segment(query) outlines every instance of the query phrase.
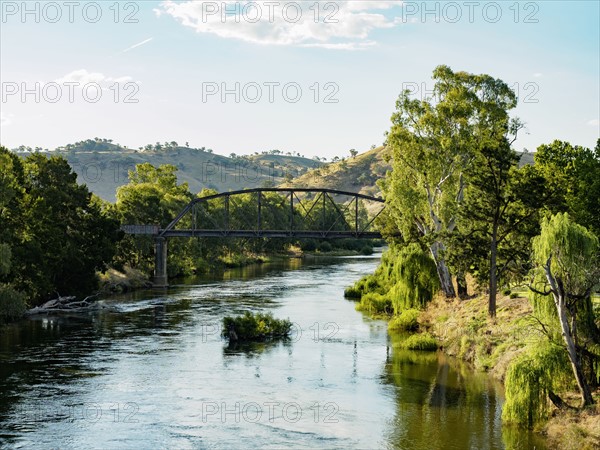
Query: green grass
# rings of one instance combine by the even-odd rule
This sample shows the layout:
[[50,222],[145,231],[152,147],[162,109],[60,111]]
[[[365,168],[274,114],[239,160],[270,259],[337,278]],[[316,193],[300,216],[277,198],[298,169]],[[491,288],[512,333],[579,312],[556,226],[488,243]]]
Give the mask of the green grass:
[[417,330],[419,326],[418,321],[419,314],[419,310],[415,309],[407,309],[401,312],[403,313],[393,317],[388,324],[388,331],[413,331]]
[[428,333],[422,334],[415,334],[411,335],[407,338],[399,343],[399,347],[411,350],[415,350],[434,351],[438,349],[438,344],[436,340],[432,335]]

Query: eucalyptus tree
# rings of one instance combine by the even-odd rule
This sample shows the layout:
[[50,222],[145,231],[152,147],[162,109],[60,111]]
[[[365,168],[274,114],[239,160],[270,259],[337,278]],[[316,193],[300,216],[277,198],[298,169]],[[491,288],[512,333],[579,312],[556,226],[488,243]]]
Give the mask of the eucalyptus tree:
[[434,86],[432,98],[414,99],[410,90],[403,91],[396,103],[396,111],[391,118],[392,126],[387,136],[387,142],[393,153],[393,168],[382,184],[382,189],[400,230],[407,235],[411,234],[411,229],[416,229],[422,241],[427,245],[435,263],[442,290],[447,297],[455,297],[455,292],[449,267],[446,260],[447,241],[445,237],[454,232],[457,225],[457,207],[463,200],[466,183],[465,171],[471,166],[478,153],[485,148],[496,148],[506,141],[514,128],[510,125],[509,111],[516,106],[517,97],[507,84],[488,75],[477,75],[464,72],[453,72],[448,66],[438,66],[433,73]]
[[[545,180],[532,166],[518,167],[519,156],[511,149],[509,140],[505,140],[497,147],[486,147],[477,152],[474,162],[466,171],[469,182],[465,192],[464,200],[458,209],[458,232],[453,234],[448,256],[454,267],[464,263],[480,285],[487,285],[488,297],[488,314],[495,318],[498,284],[513,279],[521,280],[527,273],[530,268],[531,239],[539,233],[539,215],[540,209],[547,197]],[[520,124],[516,121],[512,124],[515,135]]]

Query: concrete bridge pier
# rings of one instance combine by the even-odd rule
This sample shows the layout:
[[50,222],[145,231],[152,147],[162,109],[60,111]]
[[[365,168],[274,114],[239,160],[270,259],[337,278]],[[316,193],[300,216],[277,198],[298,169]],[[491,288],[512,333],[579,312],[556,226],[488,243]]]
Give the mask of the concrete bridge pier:
[[154,279],[153,281],[154,287],[168,287],[167,264],[167,256],[168,250],[167,239],[163,237],[155,237],[155,260]]

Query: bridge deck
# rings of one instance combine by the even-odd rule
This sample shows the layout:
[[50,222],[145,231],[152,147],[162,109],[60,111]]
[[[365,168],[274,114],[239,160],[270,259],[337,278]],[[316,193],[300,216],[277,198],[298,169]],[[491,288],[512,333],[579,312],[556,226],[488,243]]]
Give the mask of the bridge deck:
[[159,233],[162,237],[217,237],[242,238],[306,238],[329,239],[353,238],[368,239],[378,239],[383,238],[379,232],[332,231],[270,230],[200,230],[196,229],[192,230],[172,230],[163,231],[161,229]]

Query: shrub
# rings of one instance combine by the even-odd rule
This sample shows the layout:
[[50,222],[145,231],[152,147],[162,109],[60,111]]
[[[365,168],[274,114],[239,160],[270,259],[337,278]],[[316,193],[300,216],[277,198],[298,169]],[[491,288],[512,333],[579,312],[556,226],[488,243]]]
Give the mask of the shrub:
[[7,284],[0,284],[0,324],[16,320],[23,316],[26,310],[26,306],[25,295],[15,290]]
[[[360,299],[362,296],[368,292],[372,293],[376,292],[381,294],[383,292],[375,274],[371,274],[364,277],[359,280],[352,286],[347,288],[345,292],[348,292],[347,298],[356,298]],[[356,296],[351,296],[354,294]]]
[[388,326],[388,330],[393,331],[414,331],[418,329],[419,325],[417,320],[420,313],[418,309],[408,309],[401,312],[401,314],[396,316],[389,322]]
[[390,290],[390,294],[393,301],[394,309],[396,313],[408,308],[420,307],[424,306],[433,298],[433,294],[439,289],[439,280],[435,264],[430,255],[426,252],[417,244],[410,244],[397,250],[395,260],[390,267],[390,280],[393,284]]
[[319,244],[318,248],[320,252],[329,252],[332,250],[332,246],[329,242],[325,241]]
[[373,253],[373,249],[371,246],[367,245],[366,245],[361,248],[360,253],[363,255],[372,255]]
[[393,309],[392,303],[390,299],[386,296],[378,293],[368,293],[363,295],[360,302],[356,307],[357,310],[366,312],[370,314],[378,315],[383,314],[388,315],[392,313]]
[[429,333],[423,334],[415,334],[411,335],[400,344],[402,348],[413,350],[418,350],[433,351],[437,350],[438,346],[436,339]]
[[350,286],[344,290],[344,296],[345,298],[354,299],[361,299],[362,295],[362,291],[354,286]]
[[222,335],[234,341],[260,341],[269,340],[275,338],[285,338],[289,336],[291,329],[293,323],[288,320],[274,318],[272,314],[255,313],[245,312],[243,316],[233,317],[226,316],[223,320],[223,326]]
[[311,252],[316,250],[317,248],[317,242],[313,239],[309,239],[304,241],[301,243],[301,248],[304,252],[305,251]]
[[511,289],[504,289],[502,292],[503,295],[510,295],[511,293]]

